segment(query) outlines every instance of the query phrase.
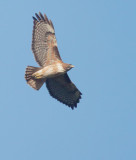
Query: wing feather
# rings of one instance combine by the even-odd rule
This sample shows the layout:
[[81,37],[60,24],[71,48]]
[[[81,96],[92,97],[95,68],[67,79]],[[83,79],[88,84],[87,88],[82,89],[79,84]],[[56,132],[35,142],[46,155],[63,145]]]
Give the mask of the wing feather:
[[77,88],[71,81],[67,74],[66,72],[66,74],[53,78],[47,79],[46,84],[46,85],[51,96],[55,98],[59,101],[72,108],[73,110],[75,106],[76,107],[77,107],[77,103],[79,103],[79,101],[81,98],[82,93],[77,89]]
[[52,23],[50,19],[49,21],[46,15],[43,16],[40,12],[38,16],[37,12],[35,15],[37,17],[33,17],[34,23],[33,29],[32,42],[32,50],[34,54],[35,58],[37,62],[40,66],[44,66],[49,65],[55,62],[56,61],[61,60],[58,50],[54,49],[55,48],[57,48],[57,43],[55,35],[55,31]]

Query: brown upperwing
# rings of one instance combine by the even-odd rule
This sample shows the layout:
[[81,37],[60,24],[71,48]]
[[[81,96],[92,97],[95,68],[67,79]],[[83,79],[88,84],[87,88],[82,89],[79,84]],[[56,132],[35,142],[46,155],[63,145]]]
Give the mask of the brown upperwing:
[[37,18],[33,17],[34,21],[33,31],[32,40],[32,50],[34,54],[34,56],[37,62],[40,66],[46,66],[51,64],[55,62],[56,61],[61,61],[61,56],[60,58],[59,52],[57,47],[57,43],[55,35],[54,26],[53,28],[53,24],[50,19],[49,21],[47,17],[44,13],[44,17],[40,12],[39,15],[35,13],[36,17]]
[[71,81],[66,72],[64,75],[61,75],[57,77],[53,78],[51,78],[47,79],[46,84],[46,85],[51,96],[55,98],[59,101],[65,104],[66,105],[67,105],[73,109],[75,108],[73,107],[77,107],[77,103],[79,103],[79,101],[81,98],[82,93],[77,89],[77,88]]

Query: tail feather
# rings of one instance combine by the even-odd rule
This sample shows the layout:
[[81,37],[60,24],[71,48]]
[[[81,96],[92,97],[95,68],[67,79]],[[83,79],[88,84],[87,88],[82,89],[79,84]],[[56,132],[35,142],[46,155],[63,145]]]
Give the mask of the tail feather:
[[31,66],[29,66],[26,68],[25,77],[25,78],[28,84],[33,88],[37,90],[39,90],[42,86],[45,81],[44,79],[36,79],[31,75],[34,73],[39,70],[40,70],[40,68]]

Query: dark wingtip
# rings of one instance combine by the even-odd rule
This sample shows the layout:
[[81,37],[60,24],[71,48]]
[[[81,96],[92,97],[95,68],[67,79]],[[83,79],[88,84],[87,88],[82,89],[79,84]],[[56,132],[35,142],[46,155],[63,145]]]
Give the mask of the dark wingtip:
[[74,105],[68,107],[71,107],[73,111],[74,108],[77,108],[77,104],[81,101],[79,100],[83,97],[81,97],[82,93],[80,91],[80,96],[79,97],[75,103]]
[[[76,102],[76,103],[72,105],[68,105],[73,111],[75,107],[76,109],[77,107],[77,103],[79,102]],[[65,103],[65,105],[66,105],[66,104]]]
[[37,20],[34,16],[32,17],[34,21],[38,21]]
[[48,20],[47,16],[45,14],[43,15],[40,11],[38,15],[38,13],[35,13],[35,17],[32,17],[34,21],[34,22],[39,21],[44,21],[44,22],[49,24],[50,25],[51,25],[54,29],[53,24],[52,22]]
[[39,14],[42,20],[45,21],[44,17],[40,11]]
[[40,16],[36,13],[35,14],[35,15],[39,21],[41,20]]

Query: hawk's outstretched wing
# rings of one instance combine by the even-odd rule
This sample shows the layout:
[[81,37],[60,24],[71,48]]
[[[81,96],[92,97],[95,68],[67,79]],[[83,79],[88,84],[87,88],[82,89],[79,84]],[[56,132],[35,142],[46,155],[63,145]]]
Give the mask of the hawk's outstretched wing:
[[32,50],[34,54],[36,60],[40,66],[44,66],[49,65],[53,63],[58,60],[61,60],[57,46],[57,42],[56,40],[54,28],[52,23],[50,19],[49,21],[45,14],[44,17],[40,12],[39,15],[35,13],[36,17],[37,18],[33,17],[34,21],[33,31],[32,40]]
[[46,84],[47,87],[51,96],[55,98],[59,101],[65,104],[66,105],[67,105],[73,109],[75,108],[73,107],[77,107],[77,104],[81,98],[81,93],[71,81],[67,74],[66,72],[66,74],[53,78],[47,79]]

